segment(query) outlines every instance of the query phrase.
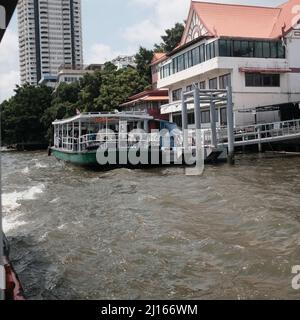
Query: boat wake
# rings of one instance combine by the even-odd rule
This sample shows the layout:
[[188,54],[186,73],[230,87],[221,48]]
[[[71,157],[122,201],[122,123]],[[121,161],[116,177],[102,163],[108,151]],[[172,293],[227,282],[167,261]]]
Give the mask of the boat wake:
[[21,206],[21,202],[28,200],[33,200],[37,199],[37,196],[43,193],[45,189],[45,184],[39,184],[28,189],[23,191],[18,191],[20,192],[15,191],[10,193],[3,193],[2,198],[3,216],[4,214],[3,220],[3,224],[4,232],[8,232],[13,230],[25,224],[25,222],[20,220],[21,213],[17,211]]

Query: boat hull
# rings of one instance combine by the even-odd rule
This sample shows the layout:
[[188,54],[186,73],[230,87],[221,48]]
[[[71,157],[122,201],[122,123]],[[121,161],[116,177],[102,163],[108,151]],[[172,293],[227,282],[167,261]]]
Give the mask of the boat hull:
[[94,166],[98,165],[98,163],[96,157],[96,149],[95,151],[83,152],[79,153],[75,152],[70,152],[58,150],[52,147],[51,151],[51,155],[55,156],[58,159],[63,161],[72,163],[77,165],[86,166]]

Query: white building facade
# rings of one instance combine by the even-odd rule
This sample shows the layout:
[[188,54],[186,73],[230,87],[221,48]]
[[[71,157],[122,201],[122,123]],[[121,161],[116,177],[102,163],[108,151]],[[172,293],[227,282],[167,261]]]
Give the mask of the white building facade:
[[28,83],[34,85],[38,84],[43,78],[50,79],[56,76],[61,65],[71,65],[74,69],[81,68],[83,63],[82,44],[81,9],[81,0],[19,0],[18,8],[19,46],[21,84]]
[[[233,96],[235,125],[239,126],[300,118],[299,104],[300,100],[300,30],[297,24],[291,25],[296,21],[292,14],[294,7],[299,0],[292,0],[277,8],[270,8],[249,6],[216,4],[201,2],[192,2],[184,34],[180,45],[169,54],[153,63],[153,70],[157,70],[156,79],[158,88],[165,88],[169,89],[170,104],[161,107],[161,114],[168,114],[171,121],[181,124],[181,92],[186,91],[191,91],[193,84],[202,89],[225,89],[228,85],[232,86]],[[218,126],[227,125],[226,106],[218,105],[217,110]],[[204,127],[210,125],[210,114],[208,106],[202,105],[202,122]],[[194,107],[191,103],[188,108],[190,112],[189,117],[189,124],[194,125]]]

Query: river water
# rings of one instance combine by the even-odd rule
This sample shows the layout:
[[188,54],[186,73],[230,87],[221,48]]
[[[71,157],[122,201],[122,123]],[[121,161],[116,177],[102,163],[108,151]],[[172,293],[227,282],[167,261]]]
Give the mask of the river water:
[[31,153],[4,153],[2,157],[4,227],[11,244],[11,256],[29,299],[218,299],[255,299],[300,298],[300,292],[292,289],[292,266],[300,264],[300,157],[264,156],[255,155],[239,156],[235,166],[231,167],[226,164],[206,167],[203,176],[186,177],[183,168],[176,167],[139,170],[120,169],[104,172],[96,172],[65,164],[41,152]]

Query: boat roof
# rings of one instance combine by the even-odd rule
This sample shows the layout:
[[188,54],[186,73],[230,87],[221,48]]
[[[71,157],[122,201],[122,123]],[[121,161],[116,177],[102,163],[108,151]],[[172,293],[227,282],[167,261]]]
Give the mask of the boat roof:
[[124,112],[106,113],[96,112],[93,112],[89,113],[81,113],[73,117],[68,118],[59,120],[56,120],[51,124],[56,125],[60,125],[75,122],[81,120],[85,120],[101,118],[121,118],[131,120],[153,120],[154,118],[148,114],[143,112]]

